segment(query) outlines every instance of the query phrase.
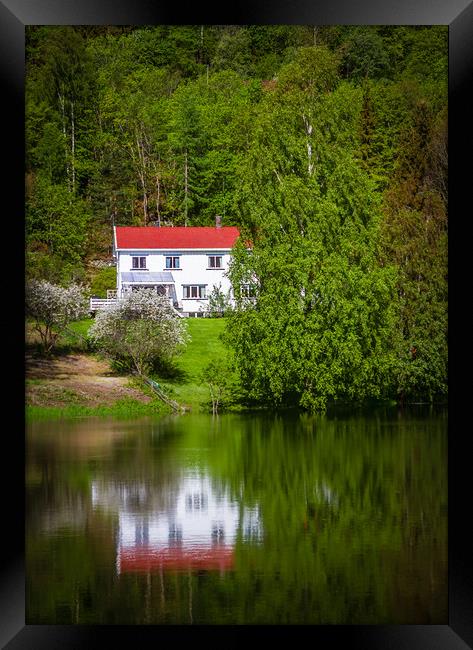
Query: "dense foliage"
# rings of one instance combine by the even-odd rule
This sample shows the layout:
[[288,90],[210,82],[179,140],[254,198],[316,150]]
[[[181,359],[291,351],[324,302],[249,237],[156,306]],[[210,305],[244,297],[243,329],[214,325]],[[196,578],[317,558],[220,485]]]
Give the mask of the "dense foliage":
[[31,276],[56,282],[93,281],[98,269],[91,262],[111,257],[111,225],[211,225],[219,213],[226,225],[238,225],[254,246],[251,257],[240,249],[232,272],[241,308],[230,319],[229,338],[248,398],[319,409],[329,400],[389,397],[408,400],[435,399],[447,393],[447,30],[446,26],[181,26],[138,27],[38,26],[27,27],[26,122],[27,270]]

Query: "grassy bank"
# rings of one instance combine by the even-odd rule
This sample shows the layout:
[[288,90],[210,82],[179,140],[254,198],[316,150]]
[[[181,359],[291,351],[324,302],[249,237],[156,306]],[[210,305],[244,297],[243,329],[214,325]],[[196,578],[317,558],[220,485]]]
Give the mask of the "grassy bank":
[[[87,343],[87,333],[94,320],[88,319],[71,324],[58,342],[54,357],[44,362],[52,374],[55,369],[56,375],[27,378],[26,386],[35,390],[36,404],[27,398],[26,419],[51,419],[93,416],[125,418],[166,414],[170,412],[170,408],[160,400],[146,384],[130,377],[120,377],[121,381],[138,392],[138,400],[128,396],[121,399],[110,398],[96,394],[92,404],[93,388],[86,385],[86,373],[100,375],[104,384],[111,379],[106,371],[85,368],[86,363],[97,364],[96,355],[91,352]],[[220,336],[225,328],[225,319],[191,319],[186,320],[191,339],[185,349],[170,366],[152,375],[169,397],[195,412],[209,409],[209,389],[202,380],[202,371],[212,359],[222,359],[227,353]],[[64,372],[68,372],[67,363],[77,366],[71,371],[76,379],[71,385],[72,375],[64,382]],[[27,328],[27,339],[34,354],[34,338]],[[88,398],[83,397],[87,388]],[[82,361],[78,367],[79,356]]]
[[182,354],[177,357],[171,369],[160,374],[156,374],[152,377],[159,383],[167,394],[179,403],[190,407],[193,412],[203,409],[207,410],[210,396],[209,389],[202,380],[202,373],[204,369],[212,359],[223,359],[227,353],[226,349],[220,337],[225,327],[225,319],[221,318],[187,318],[188,329],[191,339]]
[[170,413],[171,409],[158,399],[147,403],[143,403],[132,399],[122,399],[111,405],[95,406],[94,407],[77,404],[66,404],[60,407],[54,406],[34,406],[28,405],[26,408],[26,420],[45,420],[67,418],[94,417],[113,417],[119,419],[125,419],[139,417],[164,415]]

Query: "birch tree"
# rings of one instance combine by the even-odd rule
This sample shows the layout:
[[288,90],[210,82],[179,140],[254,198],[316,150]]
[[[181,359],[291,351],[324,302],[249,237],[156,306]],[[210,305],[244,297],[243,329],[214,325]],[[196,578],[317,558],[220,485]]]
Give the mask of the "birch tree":
[[[251,253],[243,247],[235,252],[230,276],[237,296],[239,285],[251,283],[256,287],[255,299],[245,301],[229,316],[228,343],[233,347],[242,382],[251,398],[274,404],[291,403],[311,409],[324,409],[329,400],[358,400],[382,395],[386,388],[394,358],[391,344],[395,271],[392,266],[379,264],[379,231],[381,210],[374,185],[357,160],[358,142],[356,134],[362,97],[359,92],[343,83],[337,87],[333,63],[324,51],[319,70],[301,68],[299,78],[291,74],[283,78],[282,87],[270,99],[272,112],[263,111],[255,126],[253,140],[239,197],[240,216],[245,225],[243,238],[252,241]],[[311,118],[313,143],[317,153],[316,163],[307,157],[307,132],[301,119],[301,107]],[[302,87],[310,88],[309,96],[301,102],[296,98]]]

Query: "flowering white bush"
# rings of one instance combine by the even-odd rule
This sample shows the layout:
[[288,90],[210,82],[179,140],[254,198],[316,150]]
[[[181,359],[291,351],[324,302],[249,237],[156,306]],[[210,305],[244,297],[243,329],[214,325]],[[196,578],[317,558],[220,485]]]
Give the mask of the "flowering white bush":
[[40,335],[44,351],[49,354],[56,343],[58,338],[68,324],[86,316],[88,312],[88,303],[82,289],[77,285],[72,285],[66,288],[44,281],[32,280],[26,286],[26,315],[34,321],[33,327]]
[[144,374],[156,359],[165,359],[171,357],[188,339],[187,329],[184,321],[180,319],[169,303],[168,298],[157,295],[153,289],[143,289],[127,294],[124,298],[108,308],[97,313],[94,323],[89,332],[89,336],[99,349],[116,359],[129,359],[139,374]]

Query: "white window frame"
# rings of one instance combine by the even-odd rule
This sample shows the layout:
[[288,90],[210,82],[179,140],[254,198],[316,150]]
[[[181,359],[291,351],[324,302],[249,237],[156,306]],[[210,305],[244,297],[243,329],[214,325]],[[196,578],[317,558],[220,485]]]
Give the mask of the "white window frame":
[[[147,270],[147,256],[138,256],[135,255],[131,256],[132,263],[131,264],[131,270]],[[134,260],[138,260],[137,265],[138,266],[134,266]],[[142,265],[142,261],[144,261],[144,265]]]
[[[219,270],[223,268],[223,256],[221,255],[208,255],[208,269]],[[219,264],[217,264],[217,260],[219,260]],[[211,261],[211,260],[213,260],[213,265]]]
[[[182,285],[183,293],[183,300],[206,300],[207,296],[206,293],[207,285]],[[194,293],[197,295],[192,295]]]
[[254,285],[250,284],[246,283],[248,284],[242,284],[240,288],[240,293],[241,297],[250,299],[256,297],[256,288]]
[[[172,255],[166,255],[165,258],[165,266],[166,270],[171,269],[175,270],[181,268],[180,265],[180,256]],[[168,261],[169,259],[171,263],[169,267],[168,265]],[[177,259],[177,263],[176,265],[176,261]]]

